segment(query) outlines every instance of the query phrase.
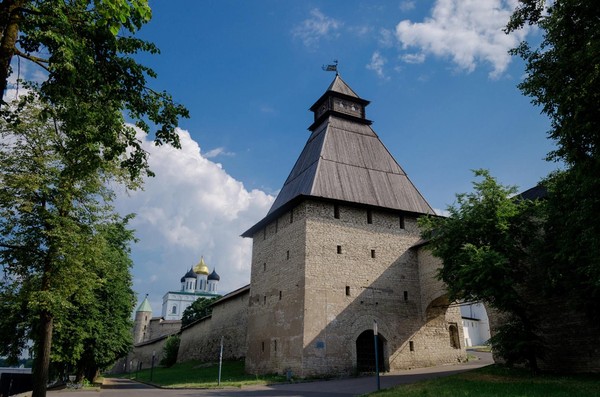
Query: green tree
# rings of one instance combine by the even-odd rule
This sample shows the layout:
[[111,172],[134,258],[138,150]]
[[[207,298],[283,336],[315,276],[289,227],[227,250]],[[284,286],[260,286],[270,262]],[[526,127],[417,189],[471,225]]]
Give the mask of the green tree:
[[557,0],[550,2],[535,0],[520,0],[520,5],[513,15],[506,29],[508,33],[521,28],[526,24],[536,24],[543,34],[542,42],[536,47],[524,42],[512,52],[526,61],[526,77],[518,87],[551,119],[551,129],[547,134],[557,143],[557,149],[549,154],[549,159],[564,162],[565,169],[550,176],[546,184],[549,192],[546,232],[548,236],[547,262],[552,264],[554,275],[552,281],[556,286],[569,293],[569,297],[574,305],[584,308],[596,318],[600,318],[600,308],[596,303],[600,297],[600,224],[597,220],[600,209],[600,120],[597,115],[600,104],[600,6],[598,2],[585,0]]
[[[132,36],[151,19],[151,11],[147,0],[1,0],[0,8],[0,92],[4,92],[13,56],[35,63],[46,72],[47,77],[41,84],[31,81],[25,82],[25,87],[37,90],[46,108],[40,116],[60,120],[63,130],[71,138],[64,143],[68,149],[87,159],[84,170],[94,170],[102,161],[118,158],[134,178],[142,171],[147,171],[146,154],[141,148],[134,129],[124,124],[125,117],[146,133],[150,132],[150,125],[156,126],[154,137],[158,144],[167,143],[179,147],[178,136],[175,132],[179,117],[188,117],[187,109],[173,102],[169,93],[156,91],[148,87],[147,79],[157,77],[153,70],[137,62],[133,57],[140,52],[155,54],[159,51],[153,44]],[[5,118],[12,120],[19,117],[19,110],[14,112],[5,104],[0,104]],[[89,125],[99,126],[93,131],[86,130]]]
[[163,353],[164,355],[159,364],[166,367],[171,367],[176,363],[180,344],[180,335],[170,335],[165,342]]
[[449,207],[450,217],[423,217],[420,222],[423,229],[423,237],[429,240],[429,247],[434,255],[442,259],[443,263],[438,275],[447,285],[450,300],[481,301],[507,315],[509,319],[493,343],[496,349],[502,351],[509,361],[527,360],[533,369],[537,369],[538,342],[532,293],[543,283],[540,278],[537,254],[541,245],[541,203],[511,198],[516,192],[516,188],[500,185],[487,171],[479,170],[474,174],[482,180],[474,183],[474,192],[457,195],[457,204]]
[[0,354],[15,360],[29,338],[34,342],[34,396],[45,396],[53,334],[56,326],[58,330],[67,325],[69,316],[76,312],[82,317],[90,313],[77,310],[94,304],[100,273],[106,266],[113,247],[108,243],[108,230],[121,222],[113,213],[110,203],[114,193],[107,187],[109,181],[126,179],[117,160],[101,162],[94,172],[80,172],[86,165],[86,160],[66,149],[65,141],[71,139],[61,129],[59,124],[40,121],[40,114],[45,108],[29,105],[21,109],[20,121],[14,123],[0,122],[0,255],[3,277],[0,286],[0,334],[4,342],[0,347]]
[[[2,302],[2,310],[10,308],[17,311],[5,320],[16,327],[17,332],[28,333],[35,342],[34,397],[45,395],[53,327],[72,307],[66,295],[73,293],[62,289],[72,281],[80,281],[80,288],[91,290],[83,278],[85,258],[92,258],[96,225],[106,223],[110,210],[105,205],[112,195],[104,183],[114,176],[127,177],[135,185],[143,173],[152,175],[135,128],[125,123],[126,119],[146,134],[152,132],[155,142],[180,147],[176,128],[180,117],[188,117],[187,109],[174,102],[168,93],[155,91],[148,86],[148,79],[157,77],[153,70],[137,62],[135,56],[140,53],[156,54],[159,50],[151,43],[135,38],[134,34],[152,17],[147,0],[1,0],[0,5],[0,89],[4,92],[13,56],[33,62],[45,71],[47,77],[43,82],[23,81],[23,86],[32,95],[20,95],[18,105],[0,103],[0,116],[3,120],[2,128],[20,136],[9,150],[2,153],[1,176],[7,187],[0,195],[1,257],[5,271],[2,292],[4,298],[29,297]],[[39,131],[53,124],[56,131],[51,140],[44,140]],[[18,342],[8,344],[11,354],[23,348]],[[37,132],[30,135],[14,131],[32,127]],[[34,326],[22,313],[35,312]],[[22,164],[9,151],[22,154],[27,161]],[[39,110],[30,112],[33,103]]]
[[97,242],[97,262],[88,265],[88,277],[93,279],[93,290],[85,294],[78,294],[71,297],[70,302],[73,307],[58,326],[54,328],[52,358],[53,366],[62,366],[65,370],[72,369],[79,379],[84,377],[93,382],[99,371],[106,368],[128,353],[132,345],[131,330],[133,325],[130,316],[135,304],[135,295],[133,290],[130,270],[132,265],[129,255],[129,242],[133,240],[133,232],[127,229],[127,219],[98,227]]
[[182,315],[182,327],[186,326],[212,313],[212,304],[218,300],[220,296],[209,298],[204,298],[200,297],[189,306],[185,309]]

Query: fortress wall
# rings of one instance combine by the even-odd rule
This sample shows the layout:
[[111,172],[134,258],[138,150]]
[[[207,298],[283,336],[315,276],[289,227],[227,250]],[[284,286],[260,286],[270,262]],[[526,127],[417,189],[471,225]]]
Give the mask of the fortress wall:
[[[373,320],[377,320],[380,334],[385,340],[386,369],[398,369],[454,362],[467,358],[464,349],[460,344],[455,348],[450,344],[449,326],[455,324],[461,342],[462,323],[458,308],[446,311],[447,306],[429,319],[425,314],[428,302],[423,302],[422,296],[441,296],[446,292],[440,282],[428,280],[422,273],[417,250],[410,248],[421,239],[416,218],[405,215],[404,228],[400,228],[399,215],[394,212],[372,210],[369,224],[366,208],[339,205],[340,219],[333,218],[333,204],[310,201],[307,206],[306,249],[306,291],[305,300],[303,376],[312,375],[353,372],[357,363],[357,339],[362,332],[373,329]],[[410,351],[410,340],[415,351]],[[336,249],[341,246],[341,253]]]
[[223,360],[240,359],[245,356],[246,344],[247,316],[249,289],[245,288],[231,297],[227,297],[214,305],[212,315],[200,320],[181,330],[180,334],[181,340],[177,362],[182,362],[193,360],[204,362],[217,362],[219,358],[221,338],[223,336]]
[[296,373],[300,372],[302,357],[302,334],[304,303],[304,268],[305,246],[304,232],[306,217],[306,206],[301,204],[284,214],[253,235],[253,247],[251,277],[251,286],[248,314],[248,347],[246,359],[246,371],[250,373],[285,373],[288,369]]

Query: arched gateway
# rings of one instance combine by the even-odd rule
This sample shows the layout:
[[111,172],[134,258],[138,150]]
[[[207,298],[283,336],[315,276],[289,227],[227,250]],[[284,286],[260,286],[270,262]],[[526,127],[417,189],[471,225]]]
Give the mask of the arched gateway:
[[[375,343],[373,330],[366,330],[360,334],[356,340],[356,354],[357,360],[356,367],[358,372],[375,372]],[[379,370],[381,371],[385,371],[387,367],[384,353],[385,349],[386,339],[380,334],[377,335],[377,351]]]

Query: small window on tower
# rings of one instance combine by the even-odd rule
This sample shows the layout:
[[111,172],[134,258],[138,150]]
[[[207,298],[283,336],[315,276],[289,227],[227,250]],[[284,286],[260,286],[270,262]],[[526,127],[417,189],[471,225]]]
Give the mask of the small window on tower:
[[263,263],[263,271],[266,271],[266,263]]
[[286,254],[287,260],[291,259],[290,258],[290,254],[289,249]]
[[350,296],[350,286],[346,286],[345,289],[346,296]]
[[264,351],[264,345],[265,347],[264,341],[260,343],[263,345],[261,347],[263,353]]
[[174,305],[172,308],[172,314],[177,314],[177,307]]
[[414,343],[413,341],[409,341],[409,349],[411,352],[414,351]]
[[372,219],[372,212],[371,210],[367,210],[367,222],[368,224],[372,224],[373,220]]
[[337,254],[342,254],[342,247],[341,245],[337,245]]
[[408,299],[408,291],[404,291],[404,300],[407,301]]
[[405,219],[403,215],[400,215],[399,218],[399,225],[400,229],[405,229]]
[[263,304],[266,304],[266,294],[263,298]]
[[371,258],[375,258],[376,257],[376,253],[374,249],[372,249],[371,252]]
[[336,219],[340,219],[340,214],[339,207],[336,203],[336,205],[334,205],[334,218]]
[[283,299],[282,298],[282,291],[279,291],[279,300]]

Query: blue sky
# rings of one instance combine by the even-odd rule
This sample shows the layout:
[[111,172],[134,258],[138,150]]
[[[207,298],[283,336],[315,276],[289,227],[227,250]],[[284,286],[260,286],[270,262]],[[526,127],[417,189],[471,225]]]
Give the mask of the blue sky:
[[147,181],[145,191],[120,193],[117,205],[120,211],[138,213],[133,225],[140,240],[133,248],[135,288],[141,298],[148,292],[155,315],[160,315],[163,293],[179,289],[179,278],[204,255],[207,265],[221,275],[220,292],[228,292],[249,283],[251,241],[238,236],[264,216],[304,146],[313,115],[307,109],[320,97],[335,76],[321,70],[321,66],[338,59],[340,75],[362,98],[372,101],[366,112],[380,138],[430,204],[441,211],[454,202],[455,194],[471,190],[472,169],[486,168],[503,183],[529,188],[557,166],[543,159],[553,146],[546,136],[550,122],[515,88],[524,75],[524,63],[506,53],[522,39],[539,40],[539,33],[529,28],[508,37],[501,31],[517,1],[511,0],[432,0],[428,1],[376,0],[240,1],[150,1],[154,19],[140,31],[140,37],[154,42],[162,50],[159,56],[140,56],[140,61],[154,68],[159,77],[151,83],[153,89],[166,90],[189,109],[192,117],[181,122],[183,151],[155,147],[145,142],[156,177]]
[[141,241],[133,249],[135,288],[141,297],[147,292],[156,315],[160,314],[162,294],[179,288],[179,278],[202,257],[221,275],[221,292],[228,292],[249,282],[251,242],[238,236],[265,215],[304,145],[312,119],[308,108],[320,97],[335,76],[321,70],[321,66],[338,59],[340,75],[361,97],[371,101],[366,113],[383,142],[433,207],[442,211],[455,200],[455,194],[471,190],[472,169],[487,168],[503,183],[529,188],[557,166],[544,160],[553,143],[545,137],[550,123],[515,87],[525,74],[522,62],[506,53],[522,39],[538,40],[539,31],[527,30],[508,37],[501,30],[516,2],[493,0],[466,1],[452,0],[422,1],[223,1],[151,1],[153,19],[139,34],[158,45],[162,55],[139,58],[158,72],[158,79],[152,82],[154,88],[168,91],[191,111],[191,118],[181,122],[187,154],[151,148],[152,164],[158,176],[147,183],[145,192],[136,192],[120,202],[121,210],[139,213],[134,225]]

